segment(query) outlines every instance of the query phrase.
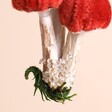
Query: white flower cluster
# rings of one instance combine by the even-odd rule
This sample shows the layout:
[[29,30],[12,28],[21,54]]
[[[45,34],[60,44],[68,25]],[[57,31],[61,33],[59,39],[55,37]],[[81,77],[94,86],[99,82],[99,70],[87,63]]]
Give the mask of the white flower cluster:
[[47,66],[47,68],[45,72],[43,72],[43,80],[47,83],[48,83],[51,88],[55,89],[60,86],[65,82],[66,82],[66,85],[65,86],[69,88],[70,87],[72,86],[74,82],[75,74],[76,71],[74,70],[70,70],[71,64],[73,63],[73,59],[74,60],[72,55],[68,55],[66,59],[61,59],[57,61],[56,60],[48,59],[49,60],[42,59],[40,60],[40,64],[46,64]]

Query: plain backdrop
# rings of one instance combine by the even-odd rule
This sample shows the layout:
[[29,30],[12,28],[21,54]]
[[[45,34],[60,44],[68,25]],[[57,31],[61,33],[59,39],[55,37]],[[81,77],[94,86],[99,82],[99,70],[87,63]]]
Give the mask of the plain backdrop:
[[[83,39],[82,46],[79,56],[80,61],[77,65],[77,74],[75,79],[75,83],[71,92],[79,94],[70,102],[68,101],[64,104],[59,104],[52,101],[50,102],[45,101],[45,102],[42,101],[39,92],[37,92],[36,96],[33,96],[34,86],[33,88],[34,80],[31,80],[34,76],[30,74],[30,78],[27,82],[24,78],[24,72],[30,65],[35,65],[41,68],[38,62],[41,57],[42,57],[41,52],[42,52],[41,45],[41,40],[38,21],[38,13],[30,13],[20,12],[13,9],[11,4],[11,0],[0,0],[0,112],[112,112],[112,22],[107,29],[103,30],[99,30],[88,32],[83,35]],[[110,1],[112,4],[112,0]]]

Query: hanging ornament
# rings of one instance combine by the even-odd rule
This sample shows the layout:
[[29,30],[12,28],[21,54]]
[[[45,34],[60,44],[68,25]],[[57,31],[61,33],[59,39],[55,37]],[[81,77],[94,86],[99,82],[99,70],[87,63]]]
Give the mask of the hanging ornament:
[[[31,71],[34,75],[35,82],[34,87],[35,87],[34,96],[38,88],[39,89],[41,93],[42,99],[50,100],[54,100],[54,101],[63,103],[67,100],[71,100],[72,97],[76,95],[77,94],[70,95],[69,97],[69,94],[73,86],[76,72],[76,67],[77,57],[80,50],[82,37],[81,32],[93,30],[99,28],[105,28],[109,25],[111,17],[111,12],[110,5],[108,1],[109,0],[98,0],[100,1],[94,0],[12,0],[13,7],[18,10],[20,11],[33,12],[38,12],[41,35],[42,47],[42,56],[43,56],[39,63],[44,65],[43,66],[43,70],[40,70],[38,67],[34,66],[29,67],[25,72],[25,78],[28,79],[29,74]],[[68,33],[66,37],[66,35],[67,31]]]

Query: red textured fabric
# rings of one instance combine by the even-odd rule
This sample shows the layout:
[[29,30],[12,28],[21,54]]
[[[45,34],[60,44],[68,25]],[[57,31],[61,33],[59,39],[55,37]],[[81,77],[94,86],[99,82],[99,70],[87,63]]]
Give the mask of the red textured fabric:
[[59,8],[59,12],[61,23],[67,27],[70,31],[74,32],[78,32],[82,30],[88,31],[91,30],[98,28],[105,28],[109,25],[111,18],[111,9],[110,4],[108,0],[63,0],[63,1]]
[[62,1],[63,0],[12,0],[12,4],[15,9],[22,11],[22,10],[27,12],[36,11],[41,11],[45,10],[49,8],[58,8]]

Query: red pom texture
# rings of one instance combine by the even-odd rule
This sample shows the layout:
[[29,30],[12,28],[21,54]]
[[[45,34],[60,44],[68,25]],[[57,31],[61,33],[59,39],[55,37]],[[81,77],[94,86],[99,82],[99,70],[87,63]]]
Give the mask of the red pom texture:
[[70,31],[74,32],[78,32],[82,30],[89,31],[89,30],[93,30],[97,28],[105,28],[109,25],[111,18],[111,9],[110,4],[108,0],[63,0],[63,1],[59,8],[59,12],[61,23],[67,27]]
[[14,8],[21,11],[22,10],[27,12],[36,11],[42,11],[46,10],[50,8],[58,8],[62,1],[63,0],[12,0],[12,4]]

